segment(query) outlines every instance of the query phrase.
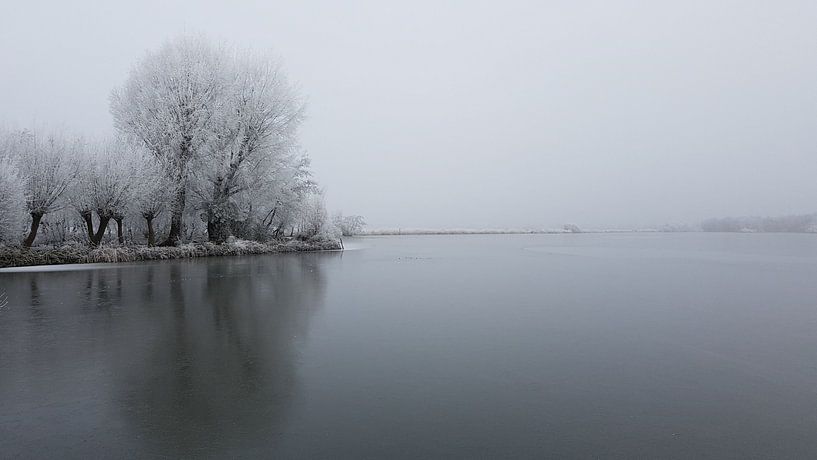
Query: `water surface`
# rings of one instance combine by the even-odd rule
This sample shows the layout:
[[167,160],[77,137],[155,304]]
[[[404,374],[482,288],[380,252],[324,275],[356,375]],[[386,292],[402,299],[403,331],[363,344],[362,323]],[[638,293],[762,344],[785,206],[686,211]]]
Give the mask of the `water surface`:
[[3,457],[224,457],[377,458],[528,457],[680,458],[815,457],[817,445],[817,235],[727,234],[587,234],[583,235],[491,235],[370,237],[345,242],[349,252],[234,257],[88,267],[81,269],[0,273],[0,290],[5,290],[9,303],[0,310],[0,451]]

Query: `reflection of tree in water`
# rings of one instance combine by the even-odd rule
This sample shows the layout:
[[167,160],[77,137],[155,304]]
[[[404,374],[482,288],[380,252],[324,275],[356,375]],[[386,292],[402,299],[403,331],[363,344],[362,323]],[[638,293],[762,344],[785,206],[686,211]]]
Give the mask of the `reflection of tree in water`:
[[274,443],[275,434],[295,390],[295,339],[306,334],[310,316],[323,302],[325,282],[321,274],[321,258],[333,257],[329,254],[301,254],[263,257],[213,259],[152,265],[145,272],[154,281],[143,283],[141,297],[144,309],[151,304],[151,327],[160,328],[145,347],[145,354],[122,363],[123,388],[126,392],[125,416],[165,454],[188,455],[260,447]]

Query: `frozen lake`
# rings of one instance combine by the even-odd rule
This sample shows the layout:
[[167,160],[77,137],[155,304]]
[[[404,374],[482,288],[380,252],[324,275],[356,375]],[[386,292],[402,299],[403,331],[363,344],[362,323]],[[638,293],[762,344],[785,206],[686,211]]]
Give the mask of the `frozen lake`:
[[9,303],[0,310],[0,452],[2,457],[198,457],[421,458],[444,457],[617,457],[678,458],[815,457],[817,449],[817,235],[777,234],[582,234],[371,237],[345,241],[348,252],[218,258],[0,274],[0,291],[5,290]]

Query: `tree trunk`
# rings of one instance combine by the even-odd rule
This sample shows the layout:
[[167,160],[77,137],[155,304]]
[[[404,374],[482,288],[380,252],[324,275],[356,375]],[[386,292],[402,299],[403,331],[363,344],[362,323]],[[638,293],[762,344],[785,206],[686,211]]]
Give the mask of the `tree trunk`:
[[149,247],[155,246],[155,232],[153,226],[153,222],[154,216],[143,216],[146,219],[148,232],[147,237],[147,243]]
[[190,136],[184,136],[180,148],[177,169],[175,173],[175,189],[173,199],[171,206],[171,227],[167,238],[159,246],[175,246],[179,243],[182,233],[183,217],[186,201],[186,192],[188,169],[188,163],[192,155],[190,148],[191,144],[191,140]]
[[167,239],[159,245],[162,246],[175,246],[178,244],[182,230],[182,219],[185,206],[186,192],[186,186],[179,183],[171,206],[171,227]]
[[86,225],[87,234],[90,242],[93,242],[94,236],[93,226],[92,215],[91,211],[82,211],[80,213]]
[[214,184],[212,202],[208,210],[208,240],[213,243],[220,244],[224,243],[231,234],[230,230],[228,214],[228,200],[223,179],[218,179]]
[[92,246],[98,246],[103,238],[109,222],[111,217],[108,215],[99,215],[100,222],[97,231],[94,236],[91,242]]
[[124,244],[123,223],[123,217],[119,216],[113,217],[116,222],[117,226],[117,236],[118,242],[121,246],[122,245]]
[[38,230],[43,214],[39,212],[32,212],[30,213],[32,220],[29,234],[23,242],[23,246],[27,248],[31,247],[37,235]]
[[266,226],[267,230],[272,224],[274,220],[277,210],[277,204],[268,214],[261,223]]
[[225,242],[231,234],[229,226],[229,221],[222,216],[219,212],[211,213],[208,219],[208,240],[213,243],[217,244],[221,244]]

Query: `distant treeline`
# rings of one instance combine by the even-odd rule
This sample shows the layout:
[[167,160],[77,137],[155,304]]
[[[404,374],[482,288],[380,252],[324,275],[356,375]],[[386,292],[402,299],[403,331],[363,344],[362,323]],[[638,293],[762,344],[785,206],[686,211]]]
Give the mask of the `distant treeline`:
[[516,229],[512,228],[498,229],[484,228],[486,229],[462,228],[435,229],[421,228],[383,229],[378,229],[360,230],[355,234],[366,236],[412,235],[466,235],[497,234],[552,234],[575,233],[582,233],[582,231],[576,224],[565,224],[562,229]]
[[708,232],[779,232],[802,233],[817,233],[817,213],[813,214],[799,215],[792,215],[777,217],[737,217],[715,218],[706,220],[701,223],[701,230]]

